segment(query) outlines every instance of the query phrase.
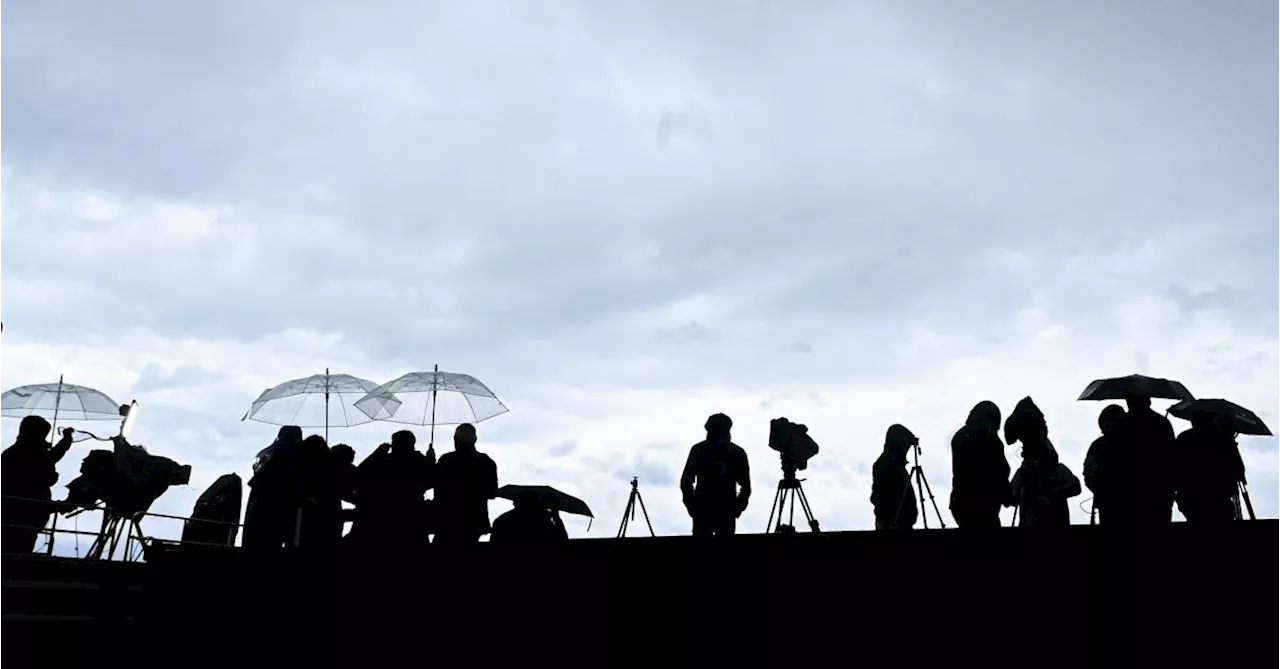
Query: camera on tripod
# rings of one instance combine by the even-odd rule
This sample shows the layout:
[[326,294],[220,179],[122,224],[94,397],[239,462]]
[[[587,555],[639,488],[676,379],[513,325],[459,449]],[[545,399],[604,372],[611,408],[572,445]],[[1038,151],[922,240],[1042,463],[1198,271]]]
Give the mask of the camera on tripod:
[[806,470],[808,461],[819,452],[819,447],[809,435],[806,425],[794,423],[783,417],[771,420],[768,446],[779,453],[784,477],[779,483],[771,508],[766,531],[777,533],[795,533],[795,510],[798,500],[804,517],[812,532],[820,532],[820,525],[813,515],[800,481],[795,476],[797,470]]
[[[171,486],[188,484],[190,480],[191,467],[160,456],[152,456],[141,446],[132,445],[123,436],[112,437],[114,447],[112,451],[98,449],[90,451],[81,463],[80,475],[68,484],[67,504],[84,509],[96,507],[100,500],[112,512],[127,518],[135,518],[146,512],[154,502]],[[68,510],[65,514],[70,515],[76,511]]]
[[780,453],[784,475],[787,479],[794,478],[796,470],[805,470],[809,459],[819,453],[819,447],[809,435],[807,426],[789,421],[784,416],[771,420],[768,444],[770,448]]

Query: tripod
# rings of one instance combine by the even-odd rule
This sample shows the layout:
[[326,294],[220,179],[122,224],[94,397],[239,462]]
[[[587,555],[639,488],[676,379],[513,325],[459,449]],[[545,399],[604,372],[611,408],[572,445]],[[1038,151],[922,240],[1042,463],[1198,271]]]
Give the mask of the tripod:
[[[817,533],[821,532],[819,523],[814,517],[806,495],[802,487],[802,480],[796,478],[796,467],[794,463],[789,462],[784,454],[783,459],[783,477],[779,482],[771,508],[766,532],[780,533],[785,532],[795,533],[794,514],[797,500],[799,500],[802,512],[812,532]],[[788,523],[783,525],[783,515],[789,503]],[[774,523],[775,512],[777,517],[777,524]]]
[[105,552],[107,559],[113,559],[117,548],[123,539],[125,544],[124,549],[124,561],[136,561],[129,547],[129,540],[136,538],[145,550],[145,538],[137,521],[132,517],[125,517],[112,510],[104,508],[101,529],[86,555],[86,559],[102,559]]
[[1245,518],[1243,511],[1247,511],[1249,521],[1256,519],[1247,488],[1242,480],[1237,483],[1237,490],[1233,497],[1233,502],[1236,520],[1244,520]]
[[[914,480],[920,513],[920,517],[923,522],[923,529],[929,529],[928,518],[924,505],[926,493],[940,525],[943,530],[947,527],[938,507],[930,486],[922,468],[919,463],[920,447],[918,442],[912,447],[913,463],[909,477]],[[909,487],[904,492],[904,496],[911,493]]]
[[617,536],[617,538],[624,538],[630,521],[634,520],[636,508],[638,506],[643,516],[650,533],[651,537],[656,536],[653,529],[644,503],[641,495],[638,489],[638,477],[632,477],[630,494],[625,508],[624,513]]

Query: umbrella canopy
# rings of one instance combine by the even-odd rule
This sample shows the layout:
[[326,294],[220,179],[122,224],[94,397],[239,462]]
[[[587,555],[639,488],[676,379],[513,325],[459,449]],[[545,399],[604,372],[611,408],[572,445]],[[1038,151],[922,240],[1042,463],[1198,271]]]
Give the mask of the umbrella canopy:
[[1133,397],[1143,397],[1179,400],[1190,400],[1195,398],[1180,382],[1170,380],[1136,375],[1096,380],[1089,384],[1077,400],[1121,400]]
[[1254,412],[1224,399],[1198,399],[1179,402],[1168,409],[1168,413],[1181,419],[1190,421],[1197,414],[1206,414],[1230,418],[1238,435],[1273,436],[1272,432]]
[[439,371],[413,372],[377,387],[355,403],[356,408],[373,420],[424,426],[476,423],[507,412],[507,408],[486,385],[470,375]]
[[266,390],[256,399],[242,419],[277,425],[295,425],[301,427],[350,427],[370,422],[372,418],[355,408],[355,402],[364,397],[377,387],[375,382],[346,374],[330,374],[327,369],[325,373],[288,381]]
[[120,404],[97,389],[60,382],[24,385],[9,390],[0,395],[0,415],[21,418],[30,415],[37,415],[53,420],[121,420]]
[[586,503],[575,497],[548,486],[505,485],[498,490],[497,497],[515,501],[526,493],[534,494],[539,501],[550,509],[561,512],[593,518],[593,515]]

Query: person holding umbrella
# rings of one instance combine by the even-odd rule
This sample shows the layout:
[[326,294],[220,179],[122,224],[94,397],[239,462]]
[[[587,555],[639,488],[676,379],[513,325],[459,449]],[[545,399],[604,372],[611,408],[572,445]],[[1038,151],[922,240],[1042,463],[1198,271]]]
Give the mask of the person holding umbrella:
[[1197,524],[1229,522],[1237,517],[1235,500],[1240,484],[1245,481],[1245,469],[1236,439],[1236,430],[1231,417],[1207,410],[1197,410],[1193,409],[1190,414],[1192,427],[1177,436],[1174,482],[1177,506],[1188,522]]
[[72,445],[74,429],[65,428],[58,443],[51,446],[47,440],[52,427],[49,421],[39,415],[29,415],[22,419],[15,443],[3,451],[3,494],[8,497],[0,507],[3,511],[3,550],[7,553],[33,553],[40,533],[54,511],[52,499],[52,487],[58,480],[57,464]]
[[513,508],[494,519],[490,542],[497,544],[553,544],[568,541],[568,536],[557,509],[550,507],[537,489],[525,489],[520,491],[515,497]]
[[[1129,376],[1094,380],[1082,393],[1078,400],[1124,400],[1127,411],[1125,417],[1115,425],[1109,437],[1109,455],[1102,460],[1116,463],[1116,476],[1107,473],[1105,463],[1099,471],[1102,477],[1116,485],[1108,484],[1109,495],[1124,486],[1129,486],[1134,506],[1131,521],[1144,526],[1167,525],[1171,520],[1174,498],[1173,465],[1175,438],[1173,429],[1168,419],[1151,408],[1151,398],[1190,400],[1193,396],[1180,382],[1135,374]],[[1113,508],[1112,519],[1122,513]]]

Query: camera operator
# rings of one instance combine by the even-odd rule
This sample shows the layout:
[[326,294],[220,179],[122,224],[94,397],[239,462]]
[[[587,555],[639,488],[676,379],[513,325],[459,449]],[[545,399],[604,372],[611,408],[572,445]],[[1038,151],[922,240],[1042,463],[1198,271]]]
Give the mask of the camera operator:
[[907,465],[907,454],[919,443],[917,437],[902,425],[894,424],[887,429],[883,454],[873,464],[872,473],[873,477],[871,501],[874,509],[876,530],[899,529],[912,529],[918,517],[918,507],[911,485],[911,478]]
[[724,414],[716,414],[709,417],[705,425],[707,439],[692,446],[682,475],[680,485],[684,503],[693,523],[693,536],[710,536],[733,535],[736,530],[736,520],[746,508],[751,492],[748,458],[744,450],[730,440],[732,420]]
[[40,533],[53,513],[52,490],[58,479],[56,466],[71,446],[74,429],[70,428],[63,429],[62,437],[56,445],[51,446],[46,440],[53,427],[47,420],[37,414],[22,418],[15,443],[3,451],[3,494],[11,498],[3,500],[3,550],[7,553],[33,553]]

